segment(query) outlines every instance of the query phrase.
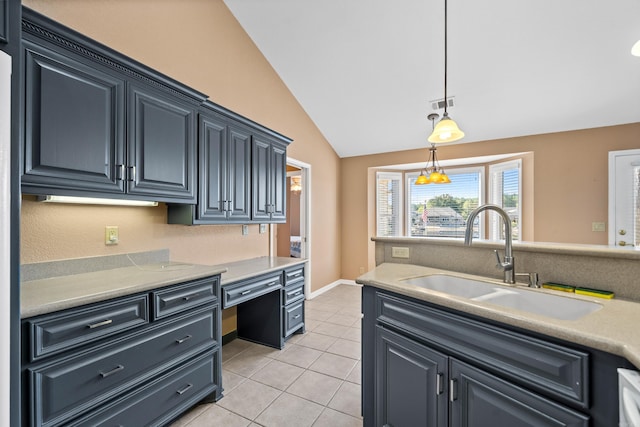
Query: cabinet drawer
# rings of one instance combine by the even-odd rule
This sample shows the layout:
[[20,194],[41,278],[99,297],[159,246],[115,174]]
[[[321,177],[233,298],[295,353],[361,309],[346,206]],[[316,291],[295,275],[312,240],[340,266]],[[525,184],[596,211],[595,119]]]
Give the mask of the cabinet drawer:
[[304,266],[300,266],[290,270],[286,270],[285,273],[286,278],[285,285],[287,286],[296,281],[300,280],[304,278]]
[[304,281],[299,283],[295,283],[291,286],[287,287],[283,290],[283,304],[286,305],[295,302],[299,300],[304,299]]
[[145,294],[118,300],[110,303],[102,303],[98,306],[84,307],[26,320],[29,336],[29,357],[31,362],[42,357],[68,350],[148,323],[148,296]]
[[217,365],[220,354],[220,350],[207,352],[167,375],[163,376],[133,393],[127,395],[96,413],[70,424],[74,427],[85,426],[110,426],[135,427],[149,425],[159,425],[173,418],[184,410],[197,402],[221,385],[215,382]]
[[127,338],[56,362],[33,367],[27,370],[29,384],[31,419],[35,425],[52,426],[62,423],[144,381],[159,373],[164,372],[200,352],[215,347],[217,305],[214,310],[209,309],[156,327],[148,328]]
[[588,383],[589,355],[585,353],[501,328],[489,325],[451,313],[400,299],[378,291],[376,295],[376,314],[378,322],[406,332],[438,349],[443,349],[461,358],[472,360],[474,364],[514,381],[563,401],[577,404],[586,409],[589,405]]
[[283,308],[284,314],[284,337],[288,336],[304,324],[304,302],[297,304]]
[[274,274],[251,280],[238,283],[223,287],[222,291],[223,295],[223,308],[228,308],[248,300],[275,290],[282,289],[282,274],[278,273],[277,275]]
[[217,288],[219,279],[214,277],[187,283],[180,286],[153,292],[152,296],[154,304],[154,319],[159,319],[179,313],[207,303],[214,303],[217,299]]

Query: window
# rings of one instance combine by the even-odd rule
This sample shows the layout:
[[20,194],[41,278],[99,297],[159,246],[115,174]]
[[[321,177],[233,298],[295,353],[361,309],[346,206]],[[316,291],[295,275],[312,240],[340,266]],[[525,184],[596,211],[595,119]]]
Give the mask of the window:
[[377,236],[402,236],[402,208],[403,204],[402,199],[402,173],[382,172],[377,172],[376,177],[376,212]]
[[[437,184],[415,185],[418,172],[407,174],[407,191],[408,207],[407,222],[408,226],[407,235],[413,236],[463,238],[465,233],[467,216],[483,201],[483,167],[446,170],[451,180],[451,184]],[[476,236],[479,231],[476,225]]]
[[[521,220],[521,159],[489,166],[489,203],[501,206],[509,216],[511,220],[513,240],[521,240],[521,232],[520,228]],[[489,215],[489,235],[491,240],[504,240],[504,228],[498,215]]]

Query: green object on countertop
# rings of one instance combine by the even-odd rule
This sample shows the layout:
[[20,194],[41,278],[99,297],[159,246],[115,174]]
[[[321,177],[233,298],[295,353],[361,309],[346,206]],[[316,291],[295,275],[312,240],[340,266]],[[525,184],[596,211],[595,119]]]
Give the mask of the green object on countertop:
[[596,297],[601,298],[608,299],[612,299],[614,296],[614,292],[594,289],[577,287],[575,290],[576,295],[577,294]]
[[561,284],[551,282],[547,282],[542,284],[543,288],[555,290],[560,291],[573,293],[576,289],[574,286],[572,286]]

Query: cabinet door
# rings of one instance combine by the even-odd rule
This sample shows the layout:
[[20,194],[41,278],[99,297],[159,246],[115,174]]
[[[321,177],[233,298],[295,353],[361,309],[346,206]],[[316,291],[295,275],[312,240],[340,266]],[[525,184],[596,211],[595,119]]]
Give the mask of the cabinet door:
[[8,32],[9,28],[8,24],[9,8],[9,0],[2,0],[0,3],[0,42],[4,43],[8,43]]
[[270,197],[271,185],[270,187],[271,165],[271,143],[255,136],[253,141],[252,156],[252,220],[257,221],[262,220],[269,221],[271,217]]
[[407,338],[376,325],[376,373],[375,396],[376,426],[411,427],[419,426],[430,427],[447,427],[447,398],[446,381],[447,357]]
[[195,143],[196,111],[192,104],[149,87],[137,86],[132,84],[129,89],[128,132],[128,167],[129,193],[160,201],[164,201],[196,204],[196,161],[196,147]]
[[199,149],[200,179],[198,209],[198,220],[224,221],[226,217],[225,201],[227,200],[226,190],[227,172],[227,126],[223,119],[208,115],[201,115],[199,123]]
[[227,153],[228,169],[228,192],[229,198],[228,215],[231,220],[237,221],[248,222],[251,217],[251,138],[250,133],[242,129],[231,126],[229,128],[229,136]]
[[536,394],[495,377],[485,372],[459,361],[452,359],[450,375],[452,379],[451,408],[451,425],[455,427],[459,426],[472,427],[500,426],[519,427],[588,427],[590,417],[546,399]]
[[286,196],[287,192],[286,169],[286,148],[276,144],[272,144],[271,151],[271,172],[270,176],[271,182],[271,203],[272,207],[271,218],[272,222],[286,222]]
[[25,80],[24,159],[22,183],[26,192],[63,194],[75,190],[118,193],[124,192],[124,182],[118,179],[118,165],[122,165],[124,160],[124,81],[100,70],[65,56],[60,55],[25,40],[24,46]]

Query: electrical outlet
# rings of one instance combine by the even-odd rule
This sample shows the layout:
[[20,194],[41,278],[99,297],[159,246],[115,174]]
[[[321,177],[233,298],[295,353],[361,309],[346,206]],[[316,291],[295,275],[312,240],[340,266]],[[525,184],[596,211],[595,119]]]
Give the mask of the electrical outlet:
[[266,233],[267,225],[265,224],[260,224],[259,227],[259,233],[262,234]]
[[606,231],[606,227],[605,222],[592,222],[592,231],[595,232],[604,232]]
[[359,274],[364,274],[365,272],[365,268],[361,266],[360,268],[359,266]]
[[105,244],[108,245],[117,245],[119,242],[119,233],[118,226],[106,226],[105,229]]
[[242,225],[242,235],[245,236],[249,234],[249,226],[247,225]]
[[403,258],[408,259],[409,257],[409,248],[407,247],[392,247],[392,255],[390,255],[394,258]]

